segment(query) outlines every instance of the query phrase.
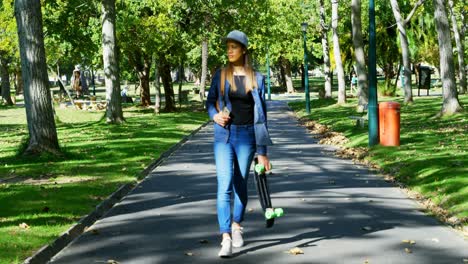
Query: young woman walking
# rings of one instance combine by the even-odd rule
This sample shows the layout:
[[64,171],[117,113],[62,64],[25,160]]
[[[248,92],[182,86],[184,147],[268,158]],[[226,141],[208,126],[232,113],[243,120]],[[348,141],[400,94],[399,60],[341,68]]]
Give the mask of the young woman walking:
[[[226,38],[226,49],[228,60],[227,66],[217,71],[213,77],[206,104],[210,118],[214,123],[214,152],[217,176],[217,210],[219,229],[222,236],[221,250],[218,255],[222,257],[230,257],[232,253],[232,247],[242,247],[244,243],[242,223],[248,198],[247,191],[247,182],[253,157],[257,153],[259,163],[264,165],[266,169],[270,170],[270,164],[267,154],[267,146],[272,144],[267,128],[267,118],[264,87],[264,77],[259,73],[254,71],[249,60],[248,47],[248,38],[243,32],[235,30],[229,33]],[[233,198],[233,211],[231,215],[231,194]]]

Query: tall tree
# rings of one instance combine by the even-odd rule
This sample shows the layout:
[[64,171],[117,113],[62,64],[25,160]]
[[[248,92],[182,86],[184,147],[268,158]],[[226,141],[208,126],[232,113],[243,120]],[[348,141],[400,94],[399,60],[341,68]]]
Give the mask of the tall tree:
[[25,153],[30,154],[52,153],[56,154],[60,153],[55,122],[52,110],[52,104],[48,84],[48,80],[42,23],[41,5],[40,0],[15,0],[15,13],[17,24],[21,62],[22,74],[24,85],[24,96],[29,134],[29,141]]
[[321,34],[322,40],[323,56],[323,60],[325,80],[325,98],[332,98],[332,73],[330,64],[329,47],[328,35],[329,27],[326,21],[326,12],[325,7],[324,0],[320,0],[320,16]]
[[338,81],[338,103],[341,104],[346,102],[346,86],[343,65],[341,56],[340,41],[338,33],[338,29],[339,13],[338,15],[339,0],[332,0],[332,21],[333,39],[334,55],[337,73]]
[[404,86],[405,96],[404,103],[410,103],[413,101],[412,94],[411,82],[412,74],[411,68],[410,53],[407,34],[406,31],[406,27],[415,13],[418,8],[426,1],[424,0],[420,0],[416,3],[411,11],[408,15],[406,19],[403,19],[400,10],[399,5],[397,0],[390,0],[390,5],[391,3],[393,13],[396,21],[399,33],[400,42],[402,53],[402,58],[404,70]]
[[364,46],[362,34],[361,9],[361,0],[352,0],[351,5],[352,36],[354,49],[356,51],[354,52],[356,63],[356,72],[358,79],[358,94],[359,100],[358,104],[361,106],[368,104],[368,80],[366,63],[364,51]]
[[121,103],[121,99],[120,78],[117,42],[115,27],[116,16],[115,5],[115,0],[102,0],[102,6],[101,10],[102,16],[102,40],[103,58],[106,93],[107,108],[106,111],[106,120],[108,123],[119,124],[125,121],[124,120]]
[[465,65],[464,58],[465,53],[464,44],[464,38],[461,37],[460,30],[458,29],[458,25],[455,13],[455,9],[454,2],[453,0],[449,0],[448,3],[451,17],[452,27],[453,32],[457,49],[458,61],[458,68],[460,84],[460,94],[464,94],[466,92],[467,88],[467,81]]
[[461,106],[458,99],[455,77],[455,69],[454,65],[452,47],[449,23],[446,11],[445,0],[433,0],[434,10],[434,17],[435,19],[439,45],[440,61],[440,68],[443,90],[443,102],[441,112],[442,115],[449,115],[461,111]]
[[201,44],[202,48],[201,57],[201,70],[200,91],[200,96],[203,106],[205,106],[204,101],[205,89],[207,77],[208,69],[208,38],[204,37]]
[[10,70],[12,62],[17,61],[19,56],[18,51],[18,46],[17,31],[14,17],[14,13],[13,0],[3,0],[0,3],[0,63],[1,92],[1,95],[4,101],[8,105],[13,105],[10,91],[11,87],[10,82]]

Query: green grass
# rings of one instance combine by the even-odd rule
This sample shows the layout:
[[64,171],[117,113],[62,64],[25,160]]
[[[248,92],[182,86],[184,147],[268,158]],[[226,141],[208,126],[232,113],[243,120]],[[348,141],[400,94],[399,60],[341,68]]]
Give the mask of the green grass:
[[[107,196],[117,189],[122,184],[135,182],[140,179],[142,170],[162,153],[207,120],[206,113],[189,109],[176,113],[163,113],[157,116],[152,114],[152,110],[133,107],[126,107],[123,114],[128,122],[119,126],[105,124],[102,120],[103,113],[68,109],[56,109],[58,118],[57,131],[61,147],[64,153],[63,157],[58,158],[45,155],[34,158],[18,155],[20,149],[27,137],[27,131],[24,108],[10,107],[0,107],[0,179],[10,179],[9,183],[0,185],[0,263],[19,263],[42,246],[51,242],[74,223],[89,212]],[[23,229],[18,226],[23,222],[29,225],[30,229]],[[34,184],[24,182],[28,179],[34,179]]]
[[[384,173],[390,174],[413,190],[420,193],[448,211],[449,215],[463,219],[465,226],[468,222],[468,138],[465,134],[468,130],[468,118],[466,110],[463,113],[447,117],[437,118],[436,114],[440,111],[442,97],[415,97],[415,103],[411,105],[403,105],[401,96],[394,98],[380,98],[381,101],[396,101],[402,103],[401,116],[401,147],[389,147],[377,146],[369,149],[369,156],[365,158],[372,163],[378,165]],[[346,147],[368,147],[367,128],[355,127],[355,121],[348,118],[348,116],[357,115],[355,108],[357,99],[350,99],[346,105],[337,105],[334,99],[326,100],[312,100],[311,113],[308,117],[328,126],[333,130],[342,133],[350,140]],[[303,102],[289,103],[299,116],[306,116]],[[466,109],[468,103],[468,95],[458,97]]]

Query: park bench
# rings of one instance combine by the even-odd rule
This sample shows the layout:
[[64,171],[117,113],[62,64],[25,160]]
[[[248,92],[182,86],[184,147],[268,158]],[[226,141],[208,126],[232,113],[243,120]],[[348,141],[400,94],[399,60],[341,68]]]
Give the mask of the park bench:
[[364,128],[365,124],[365,123],[368,119],[367,111],[368,107],[368,105],[366,104],[364,105],[363,106],[363,110],[365,114],[361,116],[348,116],[348,118],[352,120],[356,120],[356,126],[361,126],[359,127]]

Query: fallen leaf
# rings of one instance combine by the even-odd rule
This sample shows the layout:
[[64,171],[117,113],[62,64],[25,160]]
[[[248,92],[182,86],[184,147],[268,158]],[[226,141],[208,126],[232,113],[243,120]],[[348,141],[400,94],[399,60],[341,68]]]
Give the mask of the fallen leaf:
[[122,171],[126,171],[127,169],[125,166],[123,169],[122,167]]
[[30,229],[30,226],[29,225],[25,223],[21,223],[20,225],[19,223],[19,227],[23,229]]
[[365,260],[364,264],[370,264],[369,260]]
[[409,254],[413,253],[412,252],[412,250],[408,248],[405,248],[405,252]]
[[118,264],[120,263],[115,260],[114,260],[111,259],[106,262],[109,264]]
[[303,250],[297,247],[294,248],[289,250],[288,253],[292,255],[295,255],[304,254]]
[[403,243],[406,243],[412,245],[417,243],[413,240],[402,240]]

